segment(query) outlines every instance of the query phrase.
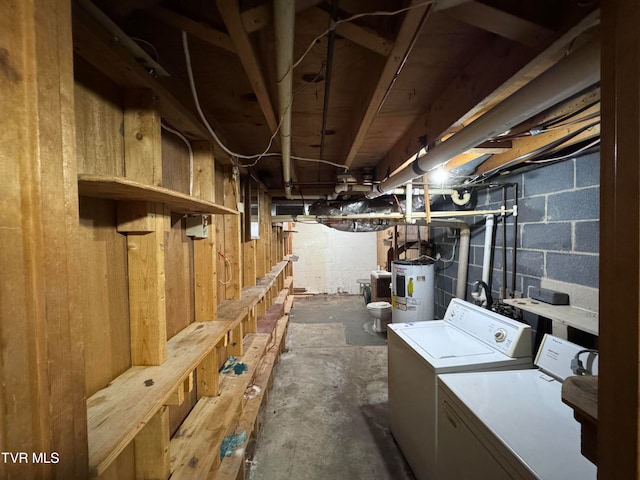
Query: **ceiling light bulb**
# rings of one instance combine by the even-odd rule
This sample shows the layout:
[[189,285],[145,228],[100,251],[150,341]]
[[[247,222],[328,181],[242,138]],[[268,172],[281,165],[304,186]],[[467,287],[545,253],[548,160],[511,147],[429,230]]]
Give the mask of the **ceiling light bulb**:
[[428,173],[429,183],[439,184],[441,185],[446,183],[449,179],[449,172],[443,168],[439,168]]

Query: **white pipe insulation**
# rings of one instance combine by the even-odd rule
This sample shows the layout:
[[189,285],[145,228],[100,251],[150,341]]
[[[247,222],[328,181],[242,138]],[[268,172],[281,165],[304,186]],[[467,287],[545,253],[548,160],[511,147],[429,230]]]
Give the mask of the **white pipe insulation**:
[[374,198],[384,194],[427,172],[437,166],[491,138],[495,137],[550,107],[598,82],[600,78],[600,40],[595,39],[566,57],[469,125],[445,141],[430,149],[427,153],[379,184],[367,197]]
[[283,180],[286,198],[291,199],[291,111],[293,99],[292,88],[293,53],[295,16],[295,2],[288,0],[274,0],[274,19],[276,58],[276,73],[277,77],[279,114],[281,118],[280,132],[282,159]]
[[485,223],[485,235],[484,252],[482,268],[482,280],[486,285],[490,285],[490,269],[491,249],[493,241],[494,215],[485,215],[486,222]]

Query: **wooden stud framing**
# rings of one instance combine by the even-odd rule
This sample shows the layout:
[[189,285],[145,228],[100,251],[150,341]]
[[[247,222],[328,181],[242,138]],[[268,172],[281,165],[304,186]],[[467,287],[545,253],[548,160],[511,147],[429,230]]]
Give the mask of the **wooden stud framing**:
[[[225,255],[229,259],[230,267],[230,282],[226,287],[226,299],[236,299],[240,298],[242,273],[242,264],[241,225],[241,219],[240,215],[224,215],[225,247]],[[238,190],[236,181],[231,174],[231,170],[226,170],[223,183],[224,207],[236,209],[239,199],[237,195]]]
[[[209,237],[204,239],[194,239],[195,312],[195,321],[213,321],[216,317],[218,299],[217,294],[218,281],[217,269],[216,232],[214,219],[210,217]],[[212,145],[208,142],[193,142],[194,158],[194,182],[193,195],[205,200],[215,202],[215,171]]]
[[219,374],[218,351],[220,348],[224,348],[223,345],[218,345],[199,365],[197,369],[197,399],[208,396],[216,396],[220,393],[219,380]]
[[[159,365],[164,361],[166,354],[166,321],[164,241],[164,232],[168,225],[169,216],[165,214],[165,205],[154,203],[146,203],[139,211],[139,220],[135,224],[143,224],[143,235],[133,234],[127,235],[128,254],[129,304],[130,308],[131,352],[133,365]],[[162,180],[162,170],[160,120],[155,98],[151,90],[125,90],[124,136],[125,156],[125,169],[127,176],[136,181],[153,185],[160,185]],[[122,216],[123,208],[119,209]]]
[[170,459],[169,450],[170,438],[169,415],[169,408],[165,406],[160,408],[152,418],[136,436],[134,440],[135,450],[135,462],[136,478],[141,479],[156,479],[160,480],[169,478],[170,472]]
[[[0,425],[0,442],[3,451],[28,452],[29,463],[0,462],[0,478],[85,478],[87,474],[86,419],[84,404],[83,343],[82,327],[77,308],[77,266],[73,251],[76,241],[78,219],[77,176],[73,95],[73,66],[69,1],[50,2],[37,0],[28,2],[0,0],[0,30],[2,34],[0,69],[0,102],[3,112],[0,122],[0,168],[2,172],[0,179],[0,241],[3,246],[0,258],[5,277],[0,288],[0,338],[3,359],[0,363]],[[58,453],[58,464],[32,464],[32,452]]]

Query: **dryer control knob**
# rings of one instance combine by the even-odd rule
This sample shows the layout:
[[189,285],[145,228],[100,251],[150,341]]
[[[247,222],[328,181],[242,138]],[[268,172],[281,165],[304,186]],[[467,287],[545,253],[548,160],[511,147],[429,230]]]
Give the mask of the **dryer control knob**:
[[498,342],[503,342],[506,338],[507,336],[507,332],[503,329],[499,329],[494,332],[494,337],[497,343]]

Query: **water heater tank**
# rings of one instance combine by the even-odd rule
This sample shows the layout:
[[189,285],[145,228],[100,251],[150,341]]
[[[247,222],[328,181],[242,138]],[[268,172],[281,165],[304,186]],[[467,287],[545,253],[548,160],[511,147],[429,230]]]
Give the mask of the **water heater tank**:
[[416,321],[433,320],[435,315],[434,298],[435,269],[433,261],[429,259],[421,259],[417,260],[398,260],[392,262],[392,323],[403,323]]

